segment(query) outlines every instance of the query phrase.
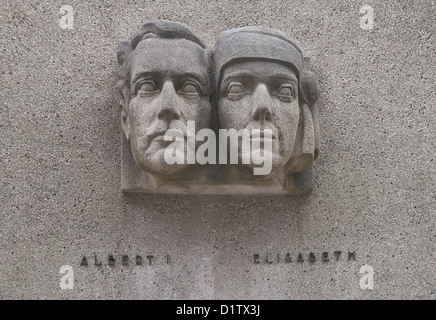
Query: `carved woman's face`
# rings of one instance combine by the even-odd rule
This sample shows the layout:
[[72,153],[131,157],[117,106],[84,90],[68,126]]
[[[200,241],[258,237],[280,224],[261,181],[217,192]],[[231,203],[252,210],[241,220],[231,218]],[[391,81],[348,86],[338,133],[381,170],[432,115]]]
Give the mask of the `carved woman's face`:
[[151,38],[140,41],[133,54],[131,74],[131,85],[133,97],[129,105],[128,120],[132,153],[136,163],[142,170],[155,175],[166,176],[178,173],[187,169],[188,164],[167,164],[164,159],[164,151],[172,141],[164,141],[165,132],[169,129],[179,129],[185,134],[185,154],[186,152],[186,129],[187,121],[195,121],[196,131],[210,126],[211,109],[207,76],[207,62],[202,47],[190,41],[181,39],[161,39]]
[[[299,116],[298,81],[296,73],[289,67],[276,62],[266,61],[245,61],[228,65],[223,72],[219,88],[219,95],[218,112],[220,128],[241,130],[246,128],[250,131],[257,129],[263,130],[272,129],[272,148],[271,152],[272,166],[271,175],[285,165],[291,156],[297,131]],[[253,170],[257,165],[252,162],[241,169],[246,170],[248,174],[252,174]],[[237,147],[241,164],[244,151],[241,147],[243,143],[239,143]]]

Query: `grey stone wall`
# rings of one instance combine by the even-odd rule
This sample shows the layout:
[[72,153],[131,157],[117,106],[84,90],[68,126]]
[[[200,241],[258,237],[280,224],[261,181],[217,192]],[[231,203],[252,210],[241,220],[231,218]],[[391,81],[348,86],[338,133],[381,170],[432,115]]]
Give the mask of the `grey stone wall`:
[[[416,1],[247,1],[163,1],[47,1],[8,0],[0,2],[0,186],[0,299],[307,299],[380,299],[435,299],[436,292],[435,246],[436,242],[435,159],[435,2],[430,0]],[[278,29],[296,38],[309,56],[320,80],[321,95],[317,105],[320,111],[321,157],[313,164],[314,191],[308,196],[183,196],[123,194],[120,190],[120,150],[121,132],[116,78],[116,50],[118,43],[133,34],[144,22],[159,18],[186,23],[211,46],[221,31],[241,26],[256,25]],[[374,28],[368,31],[360,27],[360,9],[365,3],[374,8]],[[61,5],[70,5],[74,10],[74,29],[60,29]],[[70,265],[74,271],[74,289],[60,289],[62,265]],[[365,265],[373,268],[374,289],[362,289],[360,268]],[[108,255],[115,257],[115,266],[108,264]],[[136,265],[136,255],[143,257],[143,265]],[[328,252],[329,261],[322,261],[322,252]],[[81,265],[83,255],[88,259],[88,266]],[[127,255],[129,264],[124,266],[122,255]],[[305,262],[296,262],[300,252]],[[310,253],[314,253],[315,261],[309,262]],[[95,255],[102,266],[95,266]],[[338,260],[334,251],[342,251]]]

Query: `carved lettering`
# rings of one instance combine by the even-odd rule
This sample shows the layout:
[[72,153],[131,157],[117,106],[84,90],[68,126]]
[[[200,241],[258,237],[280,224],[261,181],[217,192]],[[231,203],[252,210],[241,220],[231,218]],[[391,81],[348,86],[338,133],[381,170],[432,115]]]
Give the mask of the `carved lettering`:
[[309,253],[309,261],[310,263],[314,263],[316,262],[316,258],[314,253]]
[[152,259],[155,257],[152,255],[147,255],[146,257],[149,262],[149,265],[153,264],[152,263]]
[[128,255],[123,255],[122,258],[122,265],[125,266],[129,265],[129,259]]
[[86,256],[83,256],[82,260],[80,264],[82,266],[88,266],[88,262]]
[[98,267],[101,267],[102,266],[102,262],[100,261],[98,261],[97,256],[98,255],[94,255],[94,263],[95,261],[94,265]]
[[302,253],[299,253],[297,260],[297,262],[301,263],[305,262],[304,261]]
[[288,253],[285,255],[285,262],[291,263],[292,261],[291,255]]
[[[254,264],[261,264],[263,263],[272,265],[273,264],[278,264],[285,263],[289,264],[294,261],[293,256],[294,256],[297,263],[305,263],[305,253],[301,252],[294,255],[290,253],[286,253],[283,258],[280,257],[280,253],[275,254],[275,258],[271,253],[266,253],[264,256],[258,253],[254,254],[253,259]],[[332,261],[339,261],[341,255],[341,251],[333,251],[332,255],[336,258],[332,260],[330,258],[329,252],[320,252],[322,253],[308,252],[307,255],[307,261],[311,264],[315,263],[319,260],[324,263]],[[349,251],[347,261],[356,261],[356,255],[355,251]]]
[[108,265],[112,267],[115,266],[115,257],[113,255],[109,255],[108,258]]

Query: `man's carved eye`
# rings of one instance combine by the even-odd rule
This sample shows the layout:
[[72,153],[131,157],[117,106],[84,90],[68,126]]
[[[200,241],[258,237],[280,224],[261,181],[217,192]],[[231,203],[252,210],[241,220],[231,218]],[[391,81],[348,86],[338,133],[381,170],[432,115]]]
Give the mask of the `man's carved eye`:
[[227,93],[227,98],[229,98],[231,100],[238,100],[243,98],[248,93],[247,91],[241,83],[237,82],[233,82],[228,86]]
[[145,82],[141,82],[138,86],[138,94],[141,96],[148,96],[157,93],[158,91],[153,81],[143,81]]
[[288,85],[282,85],[275,93],[276,97],[277,95],[279,99],[286,102],[291,102],[294,97],[294,90],[292,86]]
[[190,81],[186,81],[188,82],[185,82],[182,88],[182,89],[179,90],[178,93],[188,98],[196,98],[200,95],[200,91],[199,86],[195,83]]

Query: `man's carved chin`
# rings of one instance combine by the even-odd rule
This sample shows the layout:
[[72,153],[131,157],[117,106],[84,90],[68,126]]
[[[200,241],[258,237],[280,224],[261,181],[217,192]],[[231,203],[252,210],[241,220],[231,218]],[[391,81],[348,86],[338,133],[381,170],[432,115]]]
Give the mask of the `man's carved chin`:
[[164,158],[165,147],[160,148],[152,150],[152,153],[147,152],[143,155],[134,155],[134,159],[138,167],[143,171],[154,176],[166,179],[174,178],[178,174],[184,172],[188,166],[187,164],[176,164],[178,163],[171,164],[167,164]]

